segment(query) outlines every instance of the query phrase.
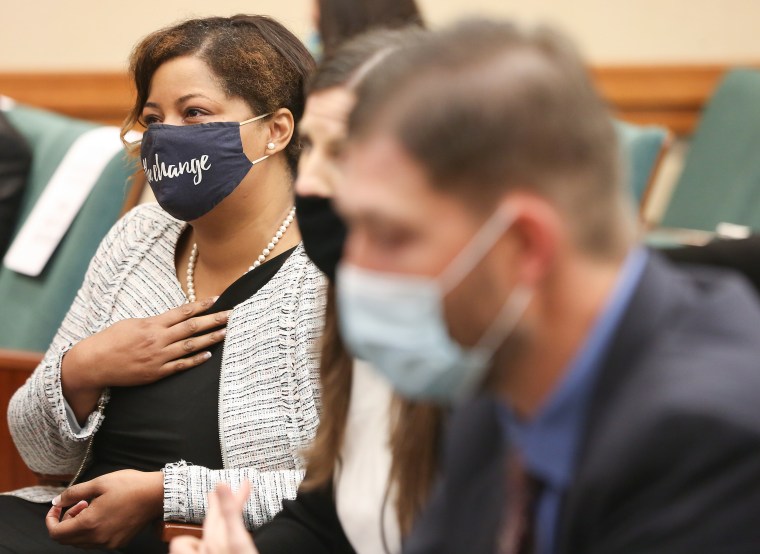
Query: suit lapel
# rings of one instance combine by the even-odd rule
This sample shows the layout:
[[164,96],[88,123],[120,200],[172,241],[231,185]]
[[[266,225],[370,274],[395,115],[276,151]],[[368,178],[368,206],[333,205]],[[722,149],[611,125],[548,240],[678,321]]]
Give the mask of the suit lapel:
[[571,487],[563,501],[560,518],[560,525],[557,544],[559,552],[577,552],[578,528],[572,524],[583,517],[579,514],[579,504],[584,496],[584,484],[595,478],[588,470],[587,460],[593,455],[595,429],[605,420],[635,367],[639,358],[656,338],[677,303],[672,269],[654,253],[650,253],[650,258],[635,292],[614,336],[601,368],[598,381],[592,397],[579,454],[575,478]]

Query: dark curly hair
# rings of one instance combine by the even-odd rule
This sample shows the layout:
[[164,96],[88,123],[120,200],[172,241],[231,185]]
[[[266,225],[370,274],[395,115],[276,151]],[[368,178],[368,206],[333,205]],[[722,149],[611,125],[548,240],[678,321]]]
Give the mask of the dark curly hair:
[[[122,137],[140,121],[141,114],[148,97],[153,76],[158,68],[167,61],[182,56],[193,55],[204,61],[219,80],[229,96],[242,98],[257,115],[285,108],[291,111],[297,126],[303,114],[305,98],[303,88],[315,66],[314,60],[300,40],[281,24],[272,18],[258,15],[236,15],[231,17],[214,17],[188,20],[157,31],[144,38],[134,49],[130,58],[130,73],[136,89],[136,100],[122,127]],[[291,172],[295,175],[300,149],[299,139],[295,134],[285,152]]]

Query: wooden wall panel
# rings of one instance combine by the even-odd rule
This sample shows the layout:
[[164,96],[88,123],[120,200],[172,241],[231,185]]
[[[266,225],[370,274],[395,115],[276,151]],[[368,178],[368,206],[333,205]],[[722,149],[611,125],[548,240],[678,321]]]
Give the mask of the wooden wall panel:
[[30,373],[24,370],[6,368],[0,371],[0,408],[2,416],[0,420],[0,493],[26,486],[31,486],[37,484],[37,478],[25,465],[18,454],[10,436],[7,423],[7,408],[11,397],[15,392],[26,380]]
[[[636,123],[644,124],[651,123],[665,125],[678,135],[686,135],[693,131],[703,106],[728,65],[707,65],[607,66],[591,67],[591,73],[602,94],[618,117]],[[75,117],[119,125],[127,113],[133,96],[131,85],[124,73],[0,73],[0,93],[22,102],[67,114]],[[750,65],[760,67],[760,63]]]
[[728,66],[722,65],[706,65],[704,66],[640,66],[596,67],[591,69],[591,73],[604,98],[608,101],[613,111],[621,118],[634,123],[644,124],[653,123],[668,126],[676,135],[687,135],[693,131],[703,108]]
[[20,102],[83,119],[119,126],[128,113],[133,97],[132,85],[124,73],[0,73],[0,94],[10,97]]

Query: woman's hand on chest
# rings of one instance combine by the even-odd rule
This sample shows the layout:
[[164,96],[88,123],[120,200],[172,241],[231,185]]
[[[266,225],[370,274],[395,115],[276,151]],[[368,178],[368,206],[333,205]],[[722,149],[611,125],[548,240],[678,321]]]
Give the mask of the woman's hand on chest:
[[81,424],[94,408],[104,388],[116,386],[126,387],[149,384],[173,374],[196,366],[207,360],[210,354],[204,349],[224,340],[229,311],[199,316],[214,304],[214,299],[207,299],[202,301],[186,304],[154,317],[128,319],[118,322],[78,343],[64,356],[61,372],[63,393]]

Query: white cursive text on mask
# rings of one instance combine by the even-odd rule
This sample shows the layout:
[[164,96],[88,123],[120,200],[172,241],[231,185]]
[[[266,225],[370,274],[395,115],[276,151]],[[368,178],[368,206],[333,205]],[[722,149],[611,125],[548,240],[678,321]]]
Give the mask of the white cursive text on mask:
[[196,186],[201,183],[203,176],[202,172],[208,170],[212,166],[208,162],[208,155],[203,155],[198,158],[194,158],[176,165],[167,165],[159,161],[159,157],[157,153],[155,156],[155,162],[150,168],[147,159],[143,158],[142,163],[146,177],[149,183],[160,181],[165,177],[170,178],[175,178],[186,173],[194,174],[193,182]]

